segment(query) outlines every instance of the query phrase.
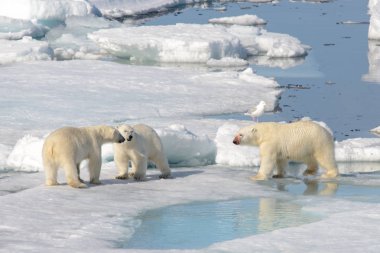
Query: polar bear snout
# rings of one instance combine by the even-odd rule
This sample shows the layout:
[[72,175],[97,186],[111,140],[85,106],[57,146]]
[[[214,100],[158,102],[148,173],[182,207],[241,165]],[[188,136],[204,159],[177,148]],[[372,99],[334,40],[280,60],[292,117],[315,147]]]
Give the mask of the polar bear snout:
[[118,143],[122,143],[126,140],[125,139],[121,134],[119,137]]
[[133,139],[133,135],[131,135],[133,134],[129,135],[127,141],[131,141]]
[[236,145],[240,145],[241,141],[241,135],[236,135],[234,139],[233,138],[233,143]]
[[118,131],[117,132],[117,136],[116,141],[117,143],[121,143],[125,142],[125,139],[123,135]]

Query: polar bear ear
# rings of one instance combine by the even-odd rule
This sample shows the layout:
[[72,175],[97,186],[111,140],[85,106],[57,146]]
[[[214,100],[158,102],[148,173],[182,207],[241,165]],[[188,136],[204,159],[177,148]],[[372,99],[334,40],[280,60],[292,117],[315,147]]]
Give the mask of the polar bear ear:
[[257,129],[256,128],[252,128],[251,132],[254,133],[258,132],[257,131]]

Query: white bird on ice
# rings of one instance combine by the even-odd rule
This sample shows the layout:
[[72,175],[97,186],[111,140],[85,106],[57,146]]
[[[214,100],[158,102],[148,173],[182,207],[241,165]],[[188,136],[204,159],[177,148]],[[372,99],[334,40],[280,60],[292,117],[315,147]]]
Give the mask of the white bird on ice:
[[260,101],[260,102],[256,107],[251,109],[246,113],[243,115],[246,115],[251,116],[254,121],[258,122],[258,117],[260,117],[264,112],[266,103],[264,101]]

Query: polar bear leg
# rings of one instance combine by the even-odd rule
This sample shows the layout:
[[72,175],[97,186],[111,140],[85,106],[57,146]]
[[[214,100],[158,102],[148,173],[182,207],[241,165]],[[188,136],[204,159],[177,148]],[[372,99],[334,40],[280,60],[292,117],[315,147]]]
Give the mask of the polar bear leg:
[[58,167],[49,163],[50,162],[44,162],[45,174],[45,184],[48,186],[58,185],[57,178],[57,173]]
[[128,171],[128,176],[133,178],[137,169],[137,164],[135,160],[133,158],[131,161],[131,168],[129,172]]
[[83,183],[79,181],[78,177],[78,173],[76,164],[72,161],[67,161],[65,164],[64,168],[66,176],[67,183],[72,187],[77,188],[84,188],[88,187]]
[[338,170],[336,166],[335,162],[332,156],[326,155],[328,156],[320,156],[316,157],[316,159],[319,165],[326,170],[326,173],[325,173],[320,177],[325,178],[334,178],[338,176]]
[[77,170],[78,178],[81,183],[84,183],[84,179],[83,181],[80,177],[80,164],[81,163],[77,164]]
[[169,165],[167,159],[164,154],[159,155],[156,159],[152,160],[156,165],[156,166],[161,172],[160,178],[164,178],[164,179],[168,178],[171,174],[171,169],[170,171]]
[[101,166],[102,161],[101,160],[101,156],[94,156],[96,155],[89,157],[89,171],[90,183],[93,184],[101,184],[100,179],[99,181],[100,176]]
[[252,180],[265,180],[269,178],[269,177],[272,173],[275,166],[276,158],[275,158],[271,156],[262,156],[261,161],[260,167],[258,172],[256,176],[251,177]]
[[308,162],[307,163],[307,168],[304,172],[303,175],[305,176],[309,176],[316,175],[316,174],[318,170],[318,165],[317,161],[313,159],[314,160],[312,160]]
[[284,178],[285,176],[285,169],[288,163],[289,162],[285,159],[277,159],[276,164],[277,170],[277,174],[273,175],[273,178]]
[[129,162],[129,158],[126,157],[120,158],[115,157],[115,160],[116,166],[118,170],[118,175],[114,178],[119,179],[128,179],[128,172]]
[[146,174],[147,167],[148,163],[148,161],[147,157],[141,154],[137,155],[132,161],[132,166],[133,176],[135,180],[143,180]]

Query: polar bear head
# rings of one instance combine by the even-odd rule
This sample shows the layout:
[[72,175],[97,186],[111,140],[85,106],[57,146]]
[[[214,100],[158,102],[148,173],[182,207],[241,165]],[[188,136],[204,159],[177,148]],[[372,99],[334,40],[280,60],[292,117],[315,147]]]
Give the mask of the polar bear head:
[[251,126],[247,126],[240,129],[236,134],[233,140],[233,143],[236,145],[251,145],[258,146],[259,144],[260,137],[258,131],[258,129],[253,125]]
[[103,125],[98,125],[100,126],[87,127],[86,129],[94,134],[95,134],[96,137],[102,144],[110,142],[119,143],[121,143],[125,141],[125,139],[121,134],[115,127]]
[[117,128],[118,130],[125,139],[127,141],[132,141],[134,134],[134,128],[132,126],[128,125],[122,125]]

